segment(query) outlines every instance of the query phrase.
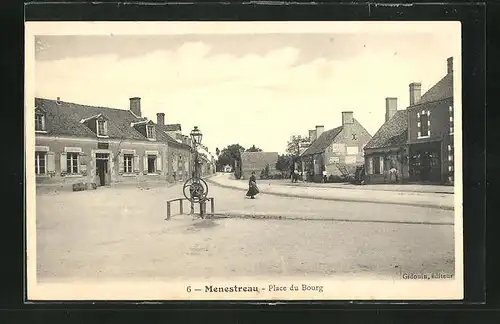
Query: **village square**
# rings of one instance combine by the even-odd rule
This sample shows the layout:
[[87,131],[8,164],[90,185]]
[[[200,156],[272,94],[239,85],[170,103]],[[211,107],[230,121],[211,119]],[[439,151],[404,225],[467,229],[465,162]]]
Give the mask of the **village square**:
[[[387,94],[386,100],[373,106],[385,112],[385,120],[373,135],[356,119],[357,110],[339,110],[341,125],[330,125],[326,119],[290,135],[289,142],[282,142],[285,153],[264,151],[259,142],[244,148],[235,136],[214,148],[204,143],[212,135],[200,127],[185,129],[183,121],[169,120],[165,112],[158,112],[154,118],[144,117],[142,98],[129,97],[129,107],[110,108],[72,102],[69,98],[36,98],[34,102],[35,136],[37,270],[38,281],[67,280],[74,278],[101,279],[167,278],[227,276],[315,275],[385,277],[400,279],[413,273],[454,273],[454,172],[455,162],[454,145],[453,57],[442,64],[442,78],[424,92],[418,79],[408,83],[409,107],[398,107],[398,99]],[[191,214],[189,196],[184,189],[189,179],[201,179],[206,185],[204,197],[214,199],[201,216],[198,203]],[[246,197],[250,179],[254,180],[259,191],[252,200]]]

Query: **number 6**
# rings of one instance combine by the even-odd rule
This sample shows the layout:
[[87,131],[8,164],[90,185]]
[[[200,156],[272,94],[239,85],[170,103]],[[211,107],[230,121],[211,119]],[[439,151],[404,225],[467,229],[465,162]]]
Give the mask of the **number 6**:
[[187,286],[187,292],[190,293],[191,291],[191,286]]

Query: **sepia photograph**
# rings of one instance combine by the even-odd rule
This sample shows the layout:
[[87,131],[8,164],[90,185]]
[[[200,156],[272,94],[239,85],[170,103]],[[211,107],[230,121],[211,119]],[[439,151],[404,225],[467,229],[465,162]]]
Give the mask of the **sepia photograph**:
[[461,43],[460,22],[416,22],[26,22],[25,87],[27,300],[463,300]]

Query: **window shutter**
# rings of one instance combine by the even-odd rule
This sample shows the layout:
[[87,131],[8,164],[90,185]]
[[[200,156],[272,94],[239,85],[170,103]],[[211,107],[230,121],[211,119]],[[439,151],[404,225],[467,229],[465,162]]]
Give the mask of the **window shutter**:
[[83,174],[81,175],[86,175],[87,173],[87,165],[88,161],[87,160],[87,156],[85,153],[81,152],[78,157],[79,161],[79,173]]
[[47,173],[55,173],[55,156],[54,152],[47,152]]
[[140,170],[139,165],[139,157],[138,155],[134,155],[133,166],[133,167],[135,173],[139,173]]
[[61,174],[63,174],[67,173],[67,154],[65,153],[61,153],[60,158],[60,170]]
[[91,157],[89,162],[90,168],[90,173],[91,177],[95,177],[96,173],[96,154],[94,150],[91,150]]
[[380,164],[379,162],[380,168],[380,174],[384,174],[384,157],[382,156],[378,157],[380,158]]
[[368,160],[368,172],[366,173],[370,174],[373,174],[373,157],[370,157]]
[[147,161],[148,163],[147,156],[148,155],[144,155],[143,158],[143,173],[146,174],[148,173],[148,168]]
[[124,173],[124,156],[123,154],[119,154],[119,173],[120,175]]
[[157,156],[156,164],[156,168],[158,172],[161,172],[163,168],[161,155],[159,153]]

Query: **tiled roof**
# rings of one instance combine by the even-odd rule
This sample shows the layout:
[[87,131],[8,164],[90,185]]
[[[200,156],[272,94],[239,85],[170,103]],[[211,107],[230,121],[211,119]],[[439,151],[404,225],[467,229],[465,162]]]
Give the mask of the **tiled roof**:
[[[156,124],[157,135],[158,137],[158,133],[161,133],[162,139],[170,144],[172,144],[176,145],[180,147],[187,148],[191,148],[189,145],[182,143],[179,142],[166,133],[167,131],[171,131],[168,126],[172,126],[170,125],[160,125]],[[181,125],[179,124],[178,124],[176,125]]]
[[83,119],[101,114],[109,120],[108,125],[108,134],[109,138],[144,140],[146,137],[129,125],[133,122],[144,120],[135,116],[128,110],[90,106],[72,103],[40,98],[35,98],[35,106],[41,108],[46,111],[46,124],[47,134],[52,135],[60,135],[90,137],[96,137],[96,134],[85,125],[79,122]]
[[365,148],[377,148],[400,145],[406,143],[407,139],[407,110],[398,110],[392,117],[389,121],[385,122],[365,146]]
[[278,152],[242,152],[241,157],[242,165],[243,169],[248,169],[261,170],[265,168],[268,163],[271,168],[275,167],[278,160]]
[[181,124],[166,124],[168,125],[164,125],[166,131],[181,131]]
[[418,106],[429,103],[453,97],[453,73],[449,73],[439,81],[426,92],[422,96],[420,99],[414,106]]
[[343,129],[343,125],[339,127],[324,132],[314,141],[311,144],[302,154],[302,156],[317,154],[324,152],[329,145],[331,145],[334,140]]

